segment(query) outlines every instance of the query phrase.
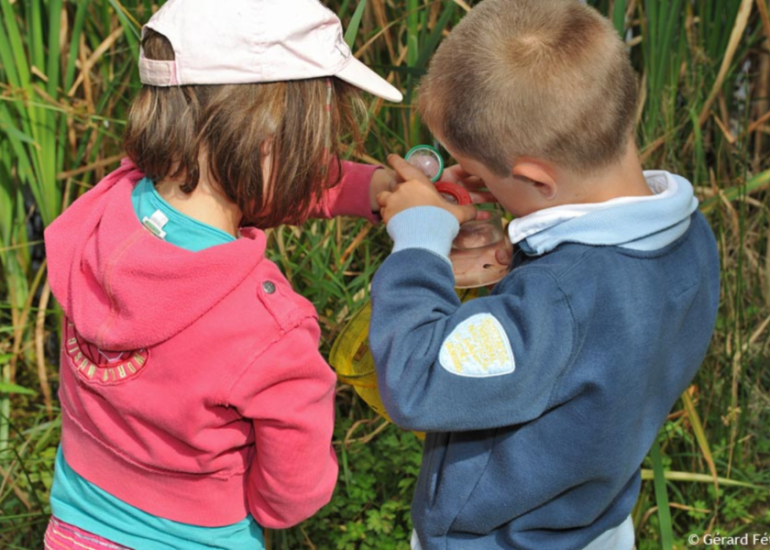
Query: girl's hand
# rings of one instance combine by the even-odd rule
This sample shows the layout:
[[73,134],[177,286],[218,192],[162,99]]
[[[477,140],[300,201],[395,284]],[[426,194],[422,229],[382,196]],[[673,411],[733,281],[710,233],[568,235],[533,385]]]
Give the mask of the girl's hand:
[[476,218],[476,209],[472,206],[459,206],[446,201],[436,190],[434,186],[422,172],[397,155],[389,155],[388,161],[395,170],[397,175],[405,181],[390,191],[383,191],[378,194],[377,199],[380,206],[380,213],[386,224],[397,214],[409,208],[420,206],[435,206],[446,210],[456,217],[460,224]]
[[380,205],[377,199],[378,195],[385,191],[391,191],[395,190],[399,182],[394,171],[388,168],[381,168],[374,171],[372,177],[370,185],[370,192],[371,212],[378,212],[380,209]]
[[484,181],[477,177],[471,175],[464,170],[461,165],[457,164],[444,170],[441,180],[461,185],[467,189],[472,199],[473,203],[498,203],[497,198],[490,192],[486,188]]

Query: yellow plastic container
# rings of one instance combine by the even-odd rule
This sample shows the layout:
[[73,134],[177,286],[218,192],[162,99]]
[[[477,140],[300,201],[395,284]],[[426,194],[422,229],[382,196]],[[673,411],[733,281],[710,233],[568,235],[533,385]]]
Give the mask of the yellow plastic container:
[[[392,422],[380,397],[374,361],[370,351],[368,339],[371,314],[371,302],[367,301],[360,310],[356,312],[337,338],[332,347],[329,359],[330,363],[335,370],[340,382],[351,385],[359,396],[366,402],[369,407],[388,421]],[[464,302],[478,296],[478,288],[457,290],[459,298]],[[419,437],[424,439],[424,433],[414,432]]]
[[354,315],[334,342],[330,355],[330,362],[336,372],[340,382],[351,385],[362,399],[378,414],[391,421],[379,396],[375,367],[369,346],[368,339],[371,311],[371,302],[367,301],[361,309]]

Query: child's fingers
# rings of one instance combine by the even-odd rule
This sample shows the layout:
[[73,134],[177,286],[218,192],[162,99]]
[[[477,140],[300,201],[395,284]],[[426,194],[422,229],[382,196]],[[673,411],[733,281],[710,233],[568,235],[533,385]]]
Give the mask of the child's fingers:
[[446,168],[443,173],[441,181],[445,181],[458,184],[462,184],[467,178],[472,177],[458,164],[454,165]]
[[428,177],[420,170],[410,164],[400,156],[394,154],[388,155],[388,161],[391,166],[404,181],[413,180],[424,181],[422,182],[431,183]]
[[507,247],[504,249],[500,249],[496,250],[495,255],[496,259],[499,264],[507,266],[511,263],[513,255],[512,247]]
[[381,208],[387,205],[389,198],[392,194],[392,192],[390,191],[383,191],[377,194],[377,201]]
[[469,190],[469,194],[474,204],[498,203],[497,199],[491,192],[485,191],[477,191]]
[[474,206],[470,205],[463,206],[455,205],[451,205],[448,209],[457,219],[460,224],[476,219],[477,214],[477,210]]
[[460,184],[464,186],[468,191],[474,204],[485,203],[497,203],[498,201],[496,197],[488,190],[485,183],[482,179],[475,176],[470,176],[461,180]]
[[498,203],[497,198],[487,189],[484,181],[479,177],[471,175],[467,172],[458,164],[445,169],[440,181],[444,181],[461,185],[467,190],[474,204],[489,203]]
[[486,189],[486,183],[480,177],[474,176],[469,175],[468,177],[462,179],[460,183],[465,186],[469,190],[479,190]]

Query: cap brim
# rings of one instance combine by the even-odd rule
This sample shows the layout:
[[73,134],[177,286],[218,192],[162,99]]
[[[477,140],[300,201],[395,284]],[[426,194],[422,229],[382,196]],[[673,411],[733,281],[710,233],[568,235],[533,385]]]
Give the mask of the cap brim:
[[357,59],[351,56],[350,61],[339,71],[334,75],[339,78],[363,90],[389,101],[397,103],[403,101],[403,95],[394,87]]

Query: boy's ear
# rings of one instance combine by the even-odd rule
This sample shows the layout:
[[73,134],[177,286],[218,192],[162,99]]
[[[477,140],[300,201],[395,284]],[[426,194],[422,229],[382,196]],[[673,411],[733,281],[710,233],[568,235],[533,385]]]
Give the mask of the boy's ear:
[[542,197],[547,200],[553,200],[557,195],[558,190],[555,177],[551,170],[542,162],[532,159],[520,159],[515,161],[512,170],[513,177],[527,180]]

